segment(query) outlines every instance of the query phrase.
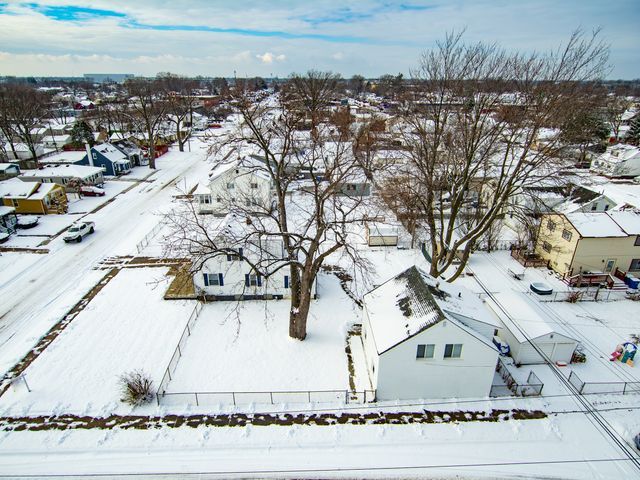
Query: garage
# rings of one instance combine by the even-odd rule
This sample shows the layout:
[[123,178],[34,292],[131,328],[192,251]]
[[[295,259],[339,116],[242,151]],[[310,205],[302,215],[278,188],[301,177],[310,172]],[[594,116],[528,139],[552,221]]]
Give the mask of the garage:
[[498,329],[499,337],[510,346],[510,354],[517,365],[543,364],[547,360],[535,349],[537,348],[549,361],[570,363],[574,352],[579,342],[562,329],[561,325],[547,323],[546,318],[521,294],[513,291],[507,294],[497,293],[493,295],[503,308],[498,307],[491,299],[486,302],[499,318],[504,327]]

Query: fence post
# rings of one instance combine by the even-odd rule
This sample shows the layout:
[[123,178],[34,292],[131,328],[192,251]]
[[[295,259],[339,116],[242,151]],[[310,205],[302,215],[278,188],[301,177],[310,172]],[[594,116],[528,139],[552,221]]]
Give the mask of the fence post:
[[269,392],[270,394],[271,405],[272,404],[274,404],[273,397],[273,392]]
[[195,394],[196,405],[199,406],[198,397],[198,393],[196,392],[194,392]]
[[156,397],[158,407],[160,405],[159,396],[158,392],[156,392]]
[[312,392],[308,391],[308,402],[311,403],[311,393]]
[[235,392],[232,392],[232,397],[234,406],[236,405]]
[[627,382],[624,382],[623,391],[623,395],[626,394],[626,390]]
[[348,396],[349,391],[347,390],[345,390],[345,403],[348,404],[349,402],[349,398],[348,400],[349,394]]

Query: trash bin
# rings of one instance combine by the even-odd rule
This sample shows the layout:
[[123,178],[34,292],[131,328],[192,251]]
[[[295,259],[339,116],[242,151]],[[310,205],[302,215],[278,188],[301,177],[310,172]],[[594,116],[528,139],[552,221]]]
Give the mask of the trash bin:
[[639,287],[640,283],[640,279],[636,278],[636,277],[631,275],[627,275],[625,278],[626,282],[625,282],[629,287],[633,289],[637,289]]

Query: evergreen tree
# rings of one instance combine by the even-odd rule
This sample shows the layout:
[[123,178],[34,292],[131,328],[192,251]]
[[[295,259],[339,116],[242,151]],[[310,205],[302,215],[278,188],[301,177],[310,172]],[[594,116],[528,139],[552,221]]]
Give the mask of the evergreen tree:
[[89,125],[83,121],[75,123],[72,129],[71,134],[73,144],[80,145],[87,143],[92,147],[95,143],[93,133]]
[[632,121],[629,131],[627,133],[626,138],[628,142],[636,145],[640,143],[640,114]]

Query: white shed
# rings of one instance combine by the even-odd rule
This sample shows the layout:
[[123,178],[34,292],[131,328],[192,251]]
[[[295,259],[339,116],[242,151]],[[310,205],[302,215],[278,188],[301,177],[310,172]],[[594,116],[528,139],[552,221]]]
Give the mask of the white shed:
[[398,244],[399,228],[396,226],[392,226],[379,223],[369,223],[366,228],[368,245],[371,246],[397,246]]
[[363,342],[368,371],[378,400],[465,397],[485,397],[489,395],[496,367],[498,352],[489,339],[460,321],[449,312],[455,311],[456,316],[474,317],[474,311],[481,302],[469,291],[454,296],[435,279],[414,266],[376,288],[364,296],[363,321]]
[[535,300],[527,299],[525,293],[513,292],[493,293],[494,298],[507,310],[508,316],[491,300],[486,300],[503,323],[504,327],[499,329],[499,337],[509,344],[512,358],[517,365],[541,364],[546,362],[545,358],[537,352],[536,347],[552,362],[564,362],[569,363],[579,342],[573,338],[556,323],[552,326],[546,320],[543,314],[530,303]]

